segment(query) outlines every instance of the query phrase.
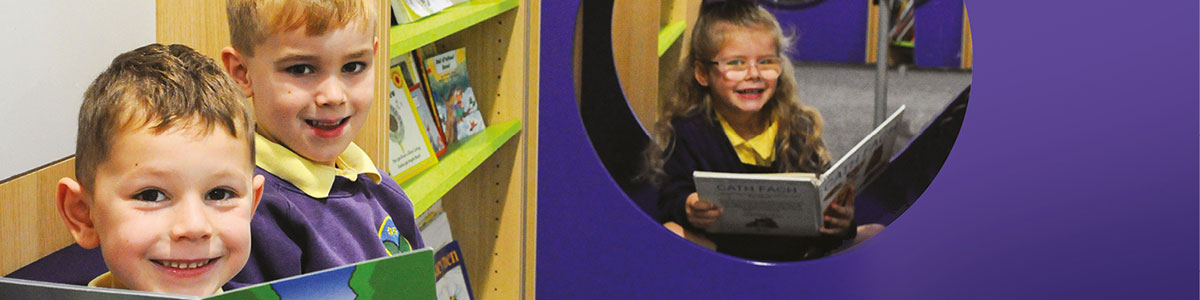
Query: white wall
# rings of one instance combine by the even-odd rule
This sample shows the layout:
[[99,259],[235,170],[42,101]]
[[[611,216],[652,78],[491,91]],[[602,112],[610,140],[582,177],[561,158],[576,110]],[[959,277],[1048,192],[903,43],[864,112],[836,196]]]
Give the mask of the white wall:
[[0,108],[0,181],[74,154],[78,110],[85,90],[90,83],[118,54],[155,41],[155,1],[110,0],[94,1],[89,0],[17,1],[4,0],[0,7]]

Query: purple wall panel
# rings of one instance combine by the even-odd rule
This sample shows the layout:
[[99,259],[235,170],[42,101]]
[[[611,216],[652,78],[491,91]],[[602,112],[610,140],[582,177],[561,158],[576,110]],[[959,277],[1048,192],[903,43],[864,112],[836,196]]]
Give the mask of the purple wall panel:
[[865,61],[866,34],[868,3],[864,0],[827,0],[815,5],[801,8],[769,8],[779,20],[785,31],[794,30],[796,37],[795,51],[791,57],[799,61],[816,61],[861,63]]
[[964,4],[961,0],[930,0],[916,8],[914,24],[914,57],[916,65],[924,67],[945,67],[958,68],[961,64],[963,16],[962,17]]
[[[1200,129],[1200,92],[1196,87],[1200,57],[1200,3],[1184,1],[1137,3],[1070,0],[1049,2],[971,1],[976,57],[971,103],[957,143],[940,173],[915,205],[874,239],[845,253],[820,260],[773,265],[758,264],[708,252],[670,234],[642,214],[610,179],[595,156],[579,118],[571,80],[571,41],[579,1],[543,1],[541,25],[539,164],[536,291],[538,298],[675,299],[819,298],[950,299],[1084,298],[1089,299],[1197,299],[1200,280],[1200,217]],[[1071,19],[1095,20],[1119,14],[1123,22],[1076,22]],[[1115,35],[1123,39],[1096,49],[1096,41],[1110,40]]]

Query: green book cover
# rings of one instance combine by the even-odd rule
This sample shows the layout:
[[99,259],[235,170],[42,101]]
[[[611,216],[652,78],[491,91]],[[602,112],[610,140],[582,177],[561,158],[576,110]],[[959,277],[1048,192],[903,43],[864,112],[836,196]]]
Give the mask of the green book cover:
[[207,298],[218,300],[256,300],[331,299],[436,299],[433,253],[432,249],[426,248],[397,255],[283,279],[271,282],[230,291]]
[[216,299],[223,300],[246,299],[264,300],[268,299],[291,300],[320,299],[436,299],[433,252],[430,247],[396,255],[292,277],[229,291],[203,298],[192,296],[84,286],[17,279],[0,277],[0,298],[7,299],[167,299]]

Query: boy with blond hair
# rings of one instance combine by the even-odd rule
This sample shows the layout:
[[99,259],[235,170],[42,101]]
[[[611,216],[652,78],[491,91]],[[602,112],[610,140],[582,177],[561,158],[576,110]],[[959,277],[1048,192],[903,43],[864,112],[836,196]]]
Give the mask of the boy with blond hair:
[[58,183],[56,201],[57,207],[75,241],[84,248],[100,247],[108,271],[88,284],[94,286],[205,296],[215,293],[242,268],[250,252],[250,222],[262,191],[264,178],[253,174],[252,118],[236,85],[215,62],[185,46],[152,44],[119,55],[86,91],[79,116],[75,170],[78,181],[63,177]]
[[256,174],[265,175],[263,203],[252,222],[254,248],[245,269],[230,282],[232,286],[264,282],[404,252],[424,246],[416,227],[411,202],[390,176],[378,169],[364,151],[351,142],[363,125],[375,93],[375,54],[379,47],[375,29],[378,16],[372,0],[330,1],[230,0],[227,7],[232,45],[222,50],[222,59],[228,72],[252,101],[257,122],[256,137]]

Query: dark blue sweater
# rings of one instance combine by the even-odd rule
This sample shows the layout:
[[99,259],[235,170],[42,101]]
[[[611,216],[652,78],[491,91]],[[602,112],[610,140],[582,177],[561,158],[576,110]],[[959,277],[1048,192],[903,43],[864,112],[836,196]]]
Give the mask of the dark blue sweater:
[[[664,163],[664,171],[667,176],[659,195],[658,207],[664,218],[663,222],[672,221],[692,231],[702,231],[695,228],[687,219],[685,208],[687,196],[696,191],[692,171],[705,171],[739,173],[768,173],[783,172],[778,159],[769,168],[742,163],[728,138],[714,116],[706,116],[701,113],[693,113],[689,115],[672,121],[675,132],[672,146]],[[717,244],[717,251],[745,258],[776,261],[799,260],[805,247],[815,246],[828,250],[835,248],[847,237],[835,237],[829,236],[805,238],[750,235],[711,234],[707,236]],[[819,173],[825,170],[797,170],[801,172],[810,172]],[[782,157],[778,152],[775,157]],[[854,230],[850,230],[852,238]]]
[[244,268],[225,286],[226,290],[312,272],[386,256],[392,251],[423,248],[424,244],[416,227],[412,204],[394,180],[381,170],[382,180],[378,185],[363,173],[354,182],[337,175],[327,198],[320,199],[312,198],[290,183],[256,166],[255,173],[265,177],[262,198],[251,223],[252,239],[251,254]]

